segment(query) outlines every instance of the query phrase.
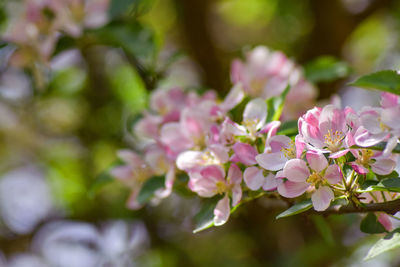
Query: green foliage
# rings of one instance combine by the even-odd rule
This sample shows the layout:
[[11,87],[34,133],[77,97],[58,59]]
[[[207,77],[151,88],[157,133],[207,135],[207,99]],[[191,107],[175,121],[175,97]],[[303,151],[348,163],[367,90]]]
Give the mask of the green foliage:
[[324,217],[316,215],[315,215],[311,217],[311,218],[315,225],[318,231],[324,240],[327,244],[333,246],[335,243],[334,237],[332,232],[331,228]]
[[106,171],[97,176],[90,189],[89,190],[89,196],[93,198],[98,191],[106,185],[114,181],[114,178],[110,175],[108,171]]
[[310,199],[303,201],[296,204],[292,206],[288,209],[281,213],[275,218],[278,219],[295,215],[306,211],[312,208],[312,203]]
[[293,120],[289,121],[284,121],[279,128],[278,132],[277,130],[277,135],[286,135],[290,137],[296,136],[298,133],[298,121],[296,120]]
[[387,232],[384,227],[378,220],[377,216],[373,213],[368,213],[366,217],[362,220],[360,226],[360,230],[365,233],[371,234],[375,234]]
[[267,123],[273,121],[278,121],[282,113],[285,102],[285,99],[290,90],[291,86],[287,84],[287,86],[283,92],[278,96],[270,98],[266,101],[268,113],[266,121]]
[[308,80],[315,83],[322,82],[327,82],[334,81],[338,79],[347,77],[351,72],[350,67],[344,62],[340,61],[333,57],[329,56],[322,56],[310,62],[304,66],[305,70],[305,75]]
[[132,5],[137,2],[139,1],[137,0],[111,0],[110,2],[110,6],[108,12],[110,17],[113,18],[118,17],[122,15],[127,12]]
[[137,200],[140,204],[144,204],[149,202],[154,196],[155,192],[159,189],[163,188],[165,184],[165,177],[163,176],[153,176],[148,180],[144,183],[139,193]]
[[144,60],[148,60],[152,61],[155,57],[156,49],[155,39],[153,33],[150,29],[146,28],[138,22],[124,22],[114,21],[102,28],[95,30],[91,31],[97,38],[99,42],[108,45],[116,47],[121,47],[129,56],[140,59]]
[[148,100],[147,92],[145,86],[143,82],[137,73],[133,69],[126,65],[119,67],[112,71],[110,78],[114,93],[119,100],[127,106],[132,114],[136,114],[142,111],[147,105],[147,98]]
[[368,260],[373,258],[385,252],[392,250],[396,248],[400,248],[400,228],[398,228],[393,231],[389,233],[372,246],[364,260]]
[[392,70],[384,70],[359,77],[356,81],[349,84],[352,86],[361,87],[367,89],[375,89],[395,94],[400,95],[400,75],[396,71]]
[[197,233],[201,231],[205,230],[213,226],[214,226],[214,224],[213,220],[214,216],[213,212],[215,207],[216,207],[217,203],[220,199],[220,196],[215,196],[215,197],[203,200],[202,206],[199,212],[194,218],[195,224],[195,228],[192,233]]

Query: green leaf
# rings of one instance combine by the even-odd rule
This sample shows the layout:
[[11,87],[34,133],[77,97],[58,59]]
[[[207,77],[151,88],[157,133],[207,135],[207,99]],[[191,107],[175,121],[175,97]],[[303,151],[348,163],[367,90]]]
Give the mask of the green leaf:
[[386,236],[379,240],[372,246],[364,260],[368,260],[373,258],[385,252],[392,250],[396,248],[400,248],[400,228],[398,228],[393,231],[387,234]]
[[111,0],[109,7],[109,10],[108,10],[110,18],[113,18],[118,17],[122,15],[127,12],[128,9],[129,11],[130,6],[134,4],[138,0]]
[[94,181],[89,190],[89,197],[93,198],[98,191],[106,185],[114,181],[114,178],[110,175],[108,171],[106,171],[97,176]]
[[212,198],[206,199],[204,200],[203,205],[198,214],[194,217],[195,223],[195,228],[192,233],[197,233],[201,231],[205,230],[215,225],[213,220],[214,216],[213,212],[220,198],[221,197],[217,196]]
[[331,228],[324,217],[317,215],[313,215],[315,216],[311,216],[311,218],[315,225],[318,231],[326,243],[332,246],[332,245],[336,244],[335,243],[333,235]]
[[294,215],[304,212],[312,208],[312,203],[310,199],[298,203],[292,206],[288,209],[281,213],[275,218],[278,219],[291,216]]
[[91,31],[98,39],[102,43],[112,46],[119,47],[123,48],[126,53],[132,56],[146,60],[152,59],[155,54],[156,49],[155,38],[153,32],[149,29],[145,27],[141,24],[137,22],[118,22],[116,21],[109,24],[102,28],[95,30]]
[[305,68],[305,75],[308,80],[315,83],[322,82],[327,82],[334,81],[341,78],[347,77],[351,72],[350,67],[344,62],[340,61],[335,58],[331,56],[322,56],[312,61],[305,65],[304,70]]
[[294,136],[298,134],[298,121],[296,120],[292,120],[290,121],[286,121],[282,123],[277,132],[277,135],[279,135]]
[[283,92],[278,96],[270,98],[266,101],[268,113],[266,122],[268,123],[269,122],[279,120],[280,116],[281,116],[285,101],[285,99],[287,95],[290,90],[290,85],[287,85],[287,86]]
[[366,217],[362,220],[360,226],[360,230],[365,233],[374,234],[382,233],[387,232],[383,225],[379,222],[377,216],[373,213],[368,213]]
[[144,204],[148,202],[153,198],[155,191],[165,186],[165,177],[163,176],[153,176],[144,183],[139,193],[137,200],[140,204]]
[[384,191],[396,192],[400,192],[400,178],[398,177],[396,178],[388,178],[381,181],[375,186],[373,186],[371,187],[375,190]]
[[361,87],[367,89],[375,89],[392,93],[400,95],[400,75],[396,71],[392,70],[385,70],[377,72],[363,76],[362,76],[355,81],[349,84],[352,86]]

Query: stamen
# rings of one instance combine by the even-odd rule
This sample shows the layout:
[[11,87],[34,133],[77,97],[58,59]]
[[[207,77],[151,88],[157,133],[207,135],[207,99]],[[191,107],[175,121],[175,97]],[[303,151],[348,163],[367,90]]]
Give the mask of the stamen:
[[345,137],[341,131],[337,131],[333,132],[332,130],[328,130],[328,133],[324,136],[325,140],[325,144],[326,144],[328,149],[332,152],[338,152],[341,146],[341,143],[344,138]]
[[296,158],[296,154],[295,143],[293,140],[289,143],[289,147],[287,148],[282,148],[281,151],[282,151],[284,156],[288,159],[291,159]]

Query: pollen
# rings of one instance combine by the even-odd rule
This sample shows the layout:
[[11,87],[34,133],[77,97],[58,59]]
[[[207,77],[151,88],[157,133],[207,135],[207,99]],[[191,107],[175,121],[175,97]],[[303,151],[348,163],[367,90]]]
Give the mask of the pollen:
[[216,187],[215,192],[218,194],[222,194],[228,191],[229,191],[229,187],[226,183],[222,181],[218,181],[217,183],[216,181]]
[[323,182],[323,177],[320,173],[314,172],[308,177],[307,182],[312,184],[317,185]]
[[283,154],[287,159],[291,159],[296,158],[296,154],[295,143],[293,140],[289,143],[289,147],[287,148],[282,148],[281,150]]
[[362,149],[360,153],[359,151],[360,157],[355,161],[359,164],[365,167],[368,167],[370,163],[371,158],[373,155],[373,151],[371,150],[366,149]]
[[324,135],[325,140],[325,144],[326,144],[328,149],[332,152],[336,152],[340,149],[342,141],[344,138],[344,136],[342,132],[341,131],[337,131],[333,132],[332,130],[328,130],[328,133]]

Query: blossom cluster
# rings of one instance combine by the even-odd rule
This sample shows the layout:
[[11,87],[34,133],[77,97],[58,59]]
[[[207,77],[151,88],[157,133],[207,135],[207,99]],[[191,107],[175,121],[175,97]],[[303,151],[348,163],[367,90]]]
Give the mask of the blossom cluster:
[[[382,94],[382,108],[367,107],[357,113],[350,107],[342,108],[332,104],[307,110],[315,98],[314,88],[303,76],[301,68],[280,52],[272,52],[264,47],[258,47],[249,53],[246,61],[234,61],[232,68],[232,80],[234,85],[229,93],[223,100],[219,100],[211,90],[201,95],[178,88],[158,89],[151,95],[150,108],[135,125],[134,133],[141,138],[141,154],[127,150],[120,151],[119,156],[126,164],[113,168],[110,174],[132,187],[132,193],[127,205],[133,209],[141,207],[137,200],[142,185],[154,175],[166,175],[165,186],[154,194],[156,201],[167,196],[172,192],[175,176],[185,172],[189,178],[187,187],[202,198],[219,197],[214,211],[214,225],[222,225],[228,220],[232,208],[238,205],[248,192],[277,192],[280,197],[295,198],[306,194],[311,196],[312,205],[316,211],[325,211],[336,197],[344,197],[356,204],[368,201],[361,193],[360,181],[365,180],[367,174],[384,175],[390,174],[396,166],[396,156],[390,152],[398,142],[399,130],[398,114],[400,107],[398,96],[387,93]],[[294,136],[279,135],[279,129],[283,122],[297,114],[302,113],[297,122],[298,134]],[[291,103],[290,107],[284,107],[282,115],[268,104],[276,97],[284,97]],[[372,146],[383,141],[388,143],[384,152],[375,150]],[[297,101],[294,110],[290,99],[299,96],[310,101]]]
[[55,48],[58,39],[64,34],[74,37],[80,37],[84,28],[96,28],[105,24],[108,20],[107,9],[108,11],[109,0],[24,0],[24,10],[16,22],[11,24],[3,37],[5,41],[15,44],[17,47],[10,59],[10,63],[18,67],[28,67],[33,64],[42,63],[47,64]]

